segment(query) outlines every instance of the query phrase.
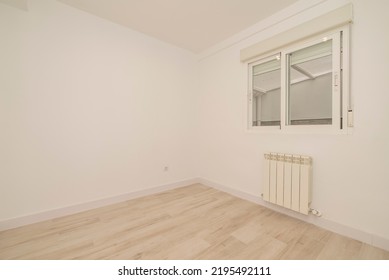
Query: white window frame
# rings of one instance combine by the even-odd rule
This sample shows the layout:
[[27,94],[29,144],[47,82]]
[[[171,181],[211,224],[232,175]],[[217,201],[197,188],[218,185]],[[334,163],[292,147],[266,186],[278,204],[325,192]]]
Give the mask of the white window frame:
[[[274,52],[257,57],[246,62],[246,70],[248,85],[247,101],[247,125],[248,131],[261,132],[288,133],[305,133],[346,134],[352,132],[352,125],[348,121],[348,117],[353,118],[349,114],[352,110],[349,86],[349,58],[350,54],[349,45],[349,24],[320,34],[276,50]],[[287,87],[287,76],[288,72],[287,61],[287,54],[319,43],[326,39],[332,41],[333,48],[332,57],[333,68],[332,79],[332,125],[287,125]],[[280,126],[253,126],[253,106],[252,71],[254,66],[271,60],[280,55],[281,66],[281,83]]]

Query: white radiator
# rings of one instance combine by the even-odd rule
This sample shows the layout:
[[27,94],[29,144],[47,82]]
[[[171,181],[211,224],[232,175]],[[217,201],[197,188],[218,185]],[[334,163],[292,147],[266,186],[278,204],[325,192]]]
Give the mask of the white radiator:
[[312,162],[311,157],[299,155],[273,153],[265,154],[264,173],[263,198],[264,200],[304,214],[308,215],[310,209],[311,197],[311,184]]

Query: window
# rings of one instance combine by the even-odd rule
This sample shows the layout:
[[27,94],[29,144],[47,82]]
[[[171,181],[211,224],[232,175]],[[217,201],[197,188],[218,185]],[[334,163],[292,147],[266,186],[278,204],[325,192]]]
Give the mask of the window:
[[281,84],[281,71],[280,56],[278,55],[251,65],[251,74],[252,80],[251,84],[252,88],[252,126],[280,126],[280,114],[281,96],[280,92]]
[[248,96],[249,128],[263,130],[300,131],[345,131],[348,108],[348,49],[348,35],[347,28],[343,28],[279,50],[272,55],[249,62],[249,92]]

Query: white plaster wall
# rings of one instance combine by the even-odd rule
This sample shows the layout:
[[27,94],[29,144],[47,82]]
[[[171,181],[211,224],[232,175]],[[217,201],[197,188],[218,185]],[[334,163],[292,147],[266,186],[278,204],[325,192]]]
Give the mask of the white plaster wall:
[[[351,86],[355,115],[355,127],[352,135],[301,134],[280,134],[247,132],[247,108],[246,97],[247,91],[246,66],[240,62],[240,50],[269,37],[343,5],[350,1],[325,1],[312,8],[300,12],[284,20],[274,17],[256,25],[259,30],[249,29],[254,35],[247,37],[247,31],[225,42],[226,46],[218,51],[216,47],[202,54],[200,65],[201,108],[199,118],[201,131],[199,160],[202,164],[199,173],[200,177],[227,187],[259,197],[262,191],[262,160],[264,152],[282,152],[311,155],[314,161],[313,176],[313,207],[322,211],[324,219],[388,239],[389,235],[389,225],[387,215],[389,211],[389,180],[387,175],[389,164],[389,112],[388,108],[389,100],[387,80],[389,76],[389,39],[387,31],[389,2],[384,0],[367,1],[356,0],[352,1],[354,8],[354,23],[352,28],[351,57]],[[234,39],[241,41],[233,45]]]
[[[29,11],[20,10],[0,3],[0,217],[0,221],[31,214],[141,190],[194,177],[191,146],[194,117],[190,103],[196,91],[196,57],[190,53],[52,0],[29,0]],[[162,171],[166,164],[169,168],[168,172]]]

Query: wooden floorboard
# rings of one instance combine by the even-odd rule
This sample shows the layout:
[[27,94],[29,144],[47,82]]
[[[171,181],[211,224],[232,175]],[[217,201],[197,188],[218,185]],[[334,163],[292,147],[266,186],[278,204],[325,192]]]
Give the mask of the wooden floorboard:
[[1,232],[0,233],[0,259],[389,259],[389,252],[331,232],[211,188],[197,184],[76,214]]

